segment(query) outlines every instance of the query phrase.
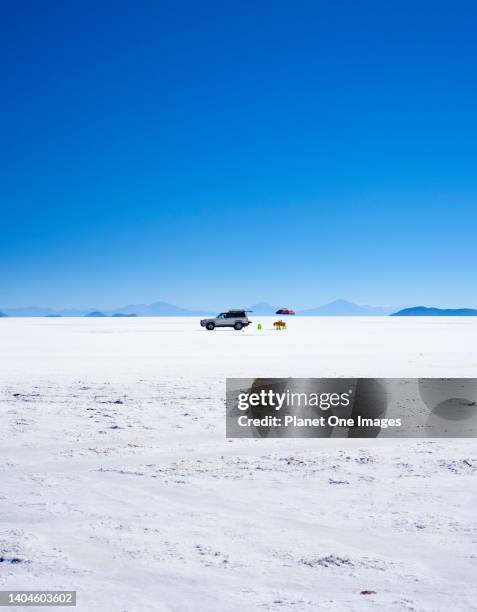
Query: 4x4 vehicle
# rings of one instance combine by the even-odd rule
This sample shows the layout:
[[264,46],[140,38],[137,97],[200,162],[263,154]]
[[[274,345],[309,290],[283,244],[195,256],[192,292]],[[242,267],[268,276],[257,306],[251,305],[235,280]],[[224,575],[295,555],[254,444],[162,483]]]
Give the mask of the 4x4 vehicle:
[[221,313],[216,317],[212,318],[202,319],[200,323],[202,327],[206,327],[207,330],[213,330],[217,327],[232,327],[238,331],[247,326],[251,323],[247,315],[247,311],[241,310],[229,310],[229,311]]

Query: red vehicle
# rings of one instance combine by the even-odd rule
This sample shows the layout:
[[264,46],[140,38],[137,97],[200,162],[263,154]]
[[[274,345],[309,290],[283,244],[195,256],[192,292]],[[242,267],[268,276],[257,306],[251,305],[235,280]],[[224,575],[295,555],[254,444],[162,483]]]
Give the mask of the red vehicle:
[[292,310],[287,308],[282,308],[278,310],[277,310],[275,314],[286,315],[294,315],[295,313],[296,312]]

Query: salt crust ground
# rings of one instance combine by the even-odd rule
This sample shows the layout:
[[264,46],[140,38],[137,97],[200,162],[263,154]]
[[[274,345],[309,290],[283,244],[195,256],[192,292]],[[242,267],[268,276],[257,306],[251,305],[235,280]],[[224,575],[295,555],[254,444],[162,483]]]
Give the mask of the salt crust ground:
[[472,319],[290,318],[287,332],[273,332],[270,319],[261,318],[265,330],[205,332],[194,319],[8,319],[0,321],[0,409],[2,417],[0,464],[0,589],[77,589],[80,612],[219,611],[267,610],[286,611],[477,611],[477,453],[475,440],[226,440],[224,436],[224,376],[475,376],[477,371],[477,321]]

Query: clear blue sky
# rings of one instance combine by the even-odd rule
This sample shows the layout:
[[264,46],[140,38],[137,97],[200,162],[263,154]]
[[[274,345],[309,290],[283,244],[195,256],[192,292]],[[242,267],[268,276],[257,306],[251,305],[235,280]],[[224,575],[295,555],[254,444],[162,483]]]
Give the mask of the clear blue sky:
[[477,69],[476,6],[474,2],[264,2],[103,2],[56,1],[3,2],[1,20],[2,83],[1,112],[2,132],[1,165],[0,306],[113,307],[132,302],[170,301],[186,307],[218,308],[264,300],[280,305],[311,307],[339,297],[370,304],[458,306],[477,306],[476,264],[477,200]]

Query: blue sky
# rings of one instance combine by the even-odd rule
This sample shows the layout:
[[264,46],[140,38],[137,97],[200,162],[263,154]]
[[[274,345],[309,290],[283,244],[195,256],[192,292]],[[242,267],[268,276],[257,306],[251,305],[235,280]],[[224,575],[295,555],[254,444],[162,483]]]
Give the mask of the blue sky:
[[458,306],[477,306],[476,262],[477,186],[476,4],[469,2],[141,2],[127,2],[41,2],[4,3],[0,22],[3,65],[1,176],[0,306],[111,307],[133,302],[170,301],[186,307],[218,308],[264,300],[301,309],[339,298],[371,304]]

